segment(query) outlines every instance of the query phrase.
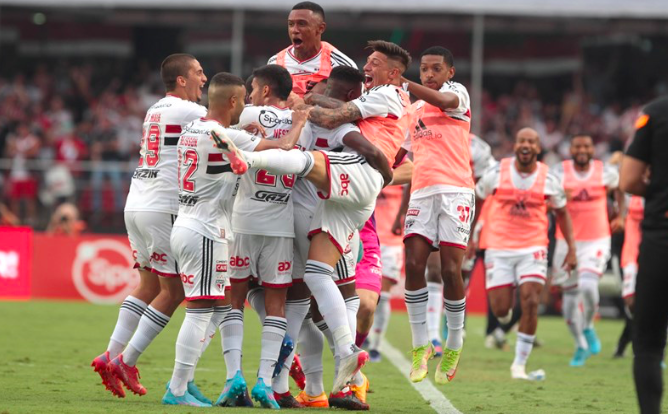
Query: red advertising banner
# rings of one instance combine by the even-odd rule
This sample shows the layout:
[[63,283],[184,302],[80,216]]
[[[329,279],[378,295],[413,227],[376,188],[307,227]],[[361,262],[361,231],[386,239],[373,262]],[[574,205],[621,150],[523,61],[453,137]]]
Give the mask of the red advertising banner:
[[28,227],[0,227],[0,298],[5,299],[27,299],[30,297],[31,253],[32,229]]
[[37,298],[66,299],[82,299],[95,303],[119,303],[139,284],[139,273],[133,269],[134,261],[127,237],[114,235],[82,235],[77,237],[34,234],[32,297]]

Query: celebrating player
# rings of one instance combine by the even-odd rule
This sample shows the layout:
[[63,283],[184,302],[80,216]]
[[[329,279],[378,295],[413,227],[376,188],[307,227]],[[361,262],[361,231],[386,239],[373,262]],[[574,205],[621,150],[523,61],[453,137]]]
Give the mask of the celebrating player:
[[[593,322],[599,303],[599,280],[607,265],[611,250],[610,237],[611,231],[619,231],[623,229],[623,223],[621,215],[609,222],[607,208],[607,193],[614,190],[619,207],[623,209],[624,196],[618,189],[619,174],[616,168],[604,165],[601,161],[593,159],[594,145],[592,138],[587,135],[575,135],[571,140],[570,151],[573,159],[558,164],[552,173],[559,178],[568,198],[567,208],[572,220],[578,258],[578,269],[568,275],[561,266],[568,249],[562,232],[558,229],[556,233],[556,244],[554,256],[554,284],[563,285],[563,314],[576,345],[576,351],[570,363],[571,366],[582,366],[590,354],[595,355],[601,351],[601,344],[594,330]],[[580,301],[583,301],[584,319],[580,310]]]
[[268,63],[283,66],[290,72],[293,80],[293,92],[301,98],[321,81],[328,78],[333,68],[339,66],[357,67],[353,61],[330,44],[321,40],[322,35],[326,30],[325,13],[321,6],[306,0],[295,5],[289,15],[288,20],[288,32],[292,45],[270,58]]
[[440,249],[441,273],[445,288],[445,310],[449,332],[444,352],[435,375],[436,383],[446,384],[454,378],[462,349],[465,308],[465,293],[461,270],[464,254],[469,240],[470,226],[475,210],[475,203],[469,146],[470,114],[468,93],[463,85],[451,81],[455,71],[452,53],[443,47],[432,47],[422,52],[420,66],[421,85],[408,81],[408,90],[421,99],[412,105],[415,111],[409,138],[400,153],[413,151],[415,167],[411,187],[411,194],[405,222],[406,274],[406,302],[413,339],[413,361],[410,378],[413,382],[423,381],[427,374],[427,362],[435,351],[429,340],[426,322],[428,294],[425,278],[425,268],[430,251]]
[[175,54],[167,57],[161,64],[161,78],[168,94],[149,109],[144,121],[139,164],[133,176],[125,208],[125,221],[131,246],[140,275],[140,282],[137,288],[126,298],[121,306],[118,319],[106,352],[94,359],[92,365],[102,378],[104,386],[118,397],[126,396],[121,383],[134,393],[144,395],[147,391],[139,382],[139,374],[135,365],[139,357],[168,323],[173,312],[183,300],[184,294],[177,264],[170,245],[172,226],[178,212],[177,156],[176,146],[183,127],[192,121],[206,115],[206,109],[197,104],[202,97],[202,89],[207,79],[200,64],[193,56],[185,54]]
[[405,132],[407,96],[399,87],[401,76],[411,60],[407,52],[394,44],[382,41],[373,41],[368,44],[373,51],[365,68],[367,94],[346,104],[324,97],[319,102],[335,108],[314,108],[309,115],[309,121],[330,129],[358,119],[361,132],[371,140],[373,145],[357,133],[344,143],[358,153],[303,152],[299,150],[258,153],[242,153],[224,138],[218,144],[224,152],[236,160],[232,164],[236,172],[244,174],[249,167],[263,168],[277,174],[296,173],[314,183],[325,201],[319,205],[311,226],[313,231],[305,280],[317,302],[327,324],[332,331],[337,353],[340,357],[340,366],[333,392],[341,391],[368,359],[368,354],[355,346],[346,316],[345,303],[332,278],[333,267],[347,248],[355,230],[370,217],[383,182],[390,183],[392,176],[390,166],[394,161]]
[[545,378],[542,371],[526,373],[526,362],[533,347],[538,319],[538,306],[547,271],[548,220],[547,216],[548,202],[556,213],[557,221],[568,246],[568,252],[561,264],[567,272],[576,267],[577,261],[571,220],[567,210],[565,193],[557,177],[548,173],[548,166],[536,160],[540,150],[538,132],[529,128],[524,128],[517,132],[514,146],[515,158],[504,158],[498,166],[486,172],[476,186],[476,193],[482,200],[492,194],[490,213],[485,219],[486,245],[485,265],[486,269],[486,287],[493,312],[502,324],[511,320],[515,286],[519,285],[522,314],[519,323],[514,361],[511,367],[511,377],[515,379],[538,380]]

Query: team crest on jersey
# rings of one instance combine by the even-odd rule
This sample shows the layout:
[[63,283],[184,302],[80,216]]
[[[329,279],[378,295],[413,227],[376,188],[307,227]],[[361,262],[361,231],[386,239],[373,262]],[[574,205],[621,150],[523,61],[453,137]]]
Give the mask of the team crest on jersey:
[[224,290],[225,284],[225,280],[223,279],[216,279],[215,284],[219,292],[221,292]]
[[280,124],[291,125],[292,123],[291,118],[281,119],[274,111],[264,109],[260,111],[259,117],[259,121],[262,126],[266,128],[273,128]]

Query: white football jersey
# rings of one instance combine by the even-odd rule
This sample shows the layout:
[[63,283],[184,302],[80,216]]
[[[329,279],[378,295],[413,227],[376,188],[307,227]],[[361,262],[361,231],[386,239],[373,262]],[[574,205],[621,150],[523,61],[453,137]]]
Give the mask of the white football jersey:
[[488,169],[495,165],[496,161],[492,155],[491,148],[486,142],[479,137],[473,134],[470,134],[471,141],[470,145],[471,149],[471,161],[473,165],[473,173],[475,179],[479,179],[485,172]]
[[206,115],[206,108],[196,103],[184,100],[173,95],[167,95],[148,109],[143,125],[139,164],[133,175],[124,211],[149,211],[175,214],[179,211],[177,173],[177,144],[183,128],[189,123]]
[[[221,242],[231,240],[230,217],[235,196],[238,186],[238,177],[232,171],[228,161],[214,145],[210,137],[210,131],[215,127],[221,127],[217,121],[201,118],[184,127],[177,149],[178,164],[179,208],[174,227],[185,227],[195,231],[215,241]],[[259,138],[240,130],[225,128],[225,133],[241,150],[253,151],[260,142]]]
[[[236,198],[232,220],[234,233],[283,237],[294,237],[292,190],[296,178],[294,174],[279,176],[270,173],[265,170],[251,169],[240,178],[239,194]],[[240,125],[246,125],[252,122],[257,122],[263,126],[267,134],[267,139],[274,140],[278,139],[289,133],[292,127],[292,110],[288,108],[281,108],[273,106],[247,106],[242,113],[240,119]]]
[[[344,124],[332,130],[320,127],[308,121],[302,131],[298,144],[299,148],[305,151],[318,150],[322,151],[345,152],[353,152],[350,148],[346,147],[342,139],[350,132],[360,132],[358,127],[351,123]],[[293,200],[294,204],[310,211],[315,211],[319,200],[315,186],[309,180],[298,178],[293,189]]]
[[[285,67],[291,75],[295,75],[314,74],[320,72],[321,54],[321,50],[314,56],[304,61],[299,61],[294,55],[294,45],[288,49],[285,58]],[[330,56],[331,64],[332,68],[339,66],[348,66],[357,69],[355,62],[337,49],[335,47]],[[268,60],[268,64],[277,64],[277,55],[274,55]]]
[[468,92],[465,86],[458,82],[448,81],[443,84],[439,92],[443,93],[448,92],[456,94],[459,99],[459,107],[452,109],[448,109],[444,111],[446,114],[452,118],[468,122],[471,122],[470,99]]

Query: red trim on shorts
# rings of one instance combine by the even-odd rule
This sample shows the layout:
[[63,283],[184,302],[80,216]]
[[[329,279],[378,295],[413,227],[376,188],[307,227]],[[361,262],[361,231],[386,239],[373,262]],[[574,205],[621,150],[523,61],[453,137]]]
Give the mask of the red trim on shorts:
[[171,273],[167,273],[161,272],[153,268],[149,268],[151,269],[146,269],[157,275],[162,277],[169,278],[180,278],[180,276],[179,274]]
[[630,297],[634,297],[635,295],[635,291],[634,293],[626,294],[628,295],[623,295],[622,298],[625,299]]
[[335,283],[337,286],[341,286],[356,282],[356,278],[354,275],[353,277],[345,278],[347,279],[336,280]]
[[185,299],[187,302],[196,300],[200,300],[204,299],[209,300],[218,300],[225,299],[225,296],[223,295],[221,296],[206,296],[186,297]]
[[399,117],[393,114],[388,114],[386,117],[386,118],[394,120],[397,120],[398,118]]
[[409,238],[416,237],[420,237],[426,241],[428,242],[432,251],[438,251],[438,248],[434,247],[433,242],[432,240],[425,236],[421,234],[417,233],[410,233],[405,235],[404,234],[403,241],[405,245],[405,241]]
[[228,285],[224,287],[224,291],[226,292],[231,291],[231,285]]
[[261,284],[262,287],[265,287],[277,289],[287,288],[291,287],[293,283],[292,282],[288,283],[279,284],[269,283],[262,281]]
[[249,276],[242,278],[234,278],[230,277],[230,283],[242,283],[249,282],[252,278],[253,277],[249,275]]
[[439,243],[439,246],[448,247],[454,247],[464,250],[468,249],[466,245],[458,244],[459,243],[445,242],[443,241]]
[[530,274],[526,275],[523,275],[519,277],[520,280],[528,278],[538,278],[546,281],[547,280],[545,276],[538,274]]
[[294,283],[292,284],[300,283],[304,283],[304,279],[302,278],[293,278],[292,282]]
[[318,228],[320,229],[315,229],[310,231],[308,234],[309,241],[314,235],[321,233],[326,233],[328,236],[330,240],[342,255],[344,254],[344,250],[343,249],[340,245],[329,232],[324,231],[322,228]]
[[494,290],[507,287],[515,287],[514,283],[509,283],[511,284],[506,284],[492,287],[490,288],[486,288],[487,292],[488,291]]
[[321,153],[322,153],[325,159],[325,164],[329,185],[329,190],[326,196],[323,196],[319,189],[317,192],[318,196],[322,199],[325,200],[329,199],[331,195],[331,187],[332,185],[331,176],[330,161],[326,153],[322,151],[317,151]]
[[603,273],[599,272],[599,271],[587,268],[582,268],[584,269],[578,269],[578,274],[580,274],[583,272],[588,272],[593,273],[600,277],[602,277]]
[[133,267],[133,269],[137,269],[141,268],[141,265],[138,263],[136,261]]

